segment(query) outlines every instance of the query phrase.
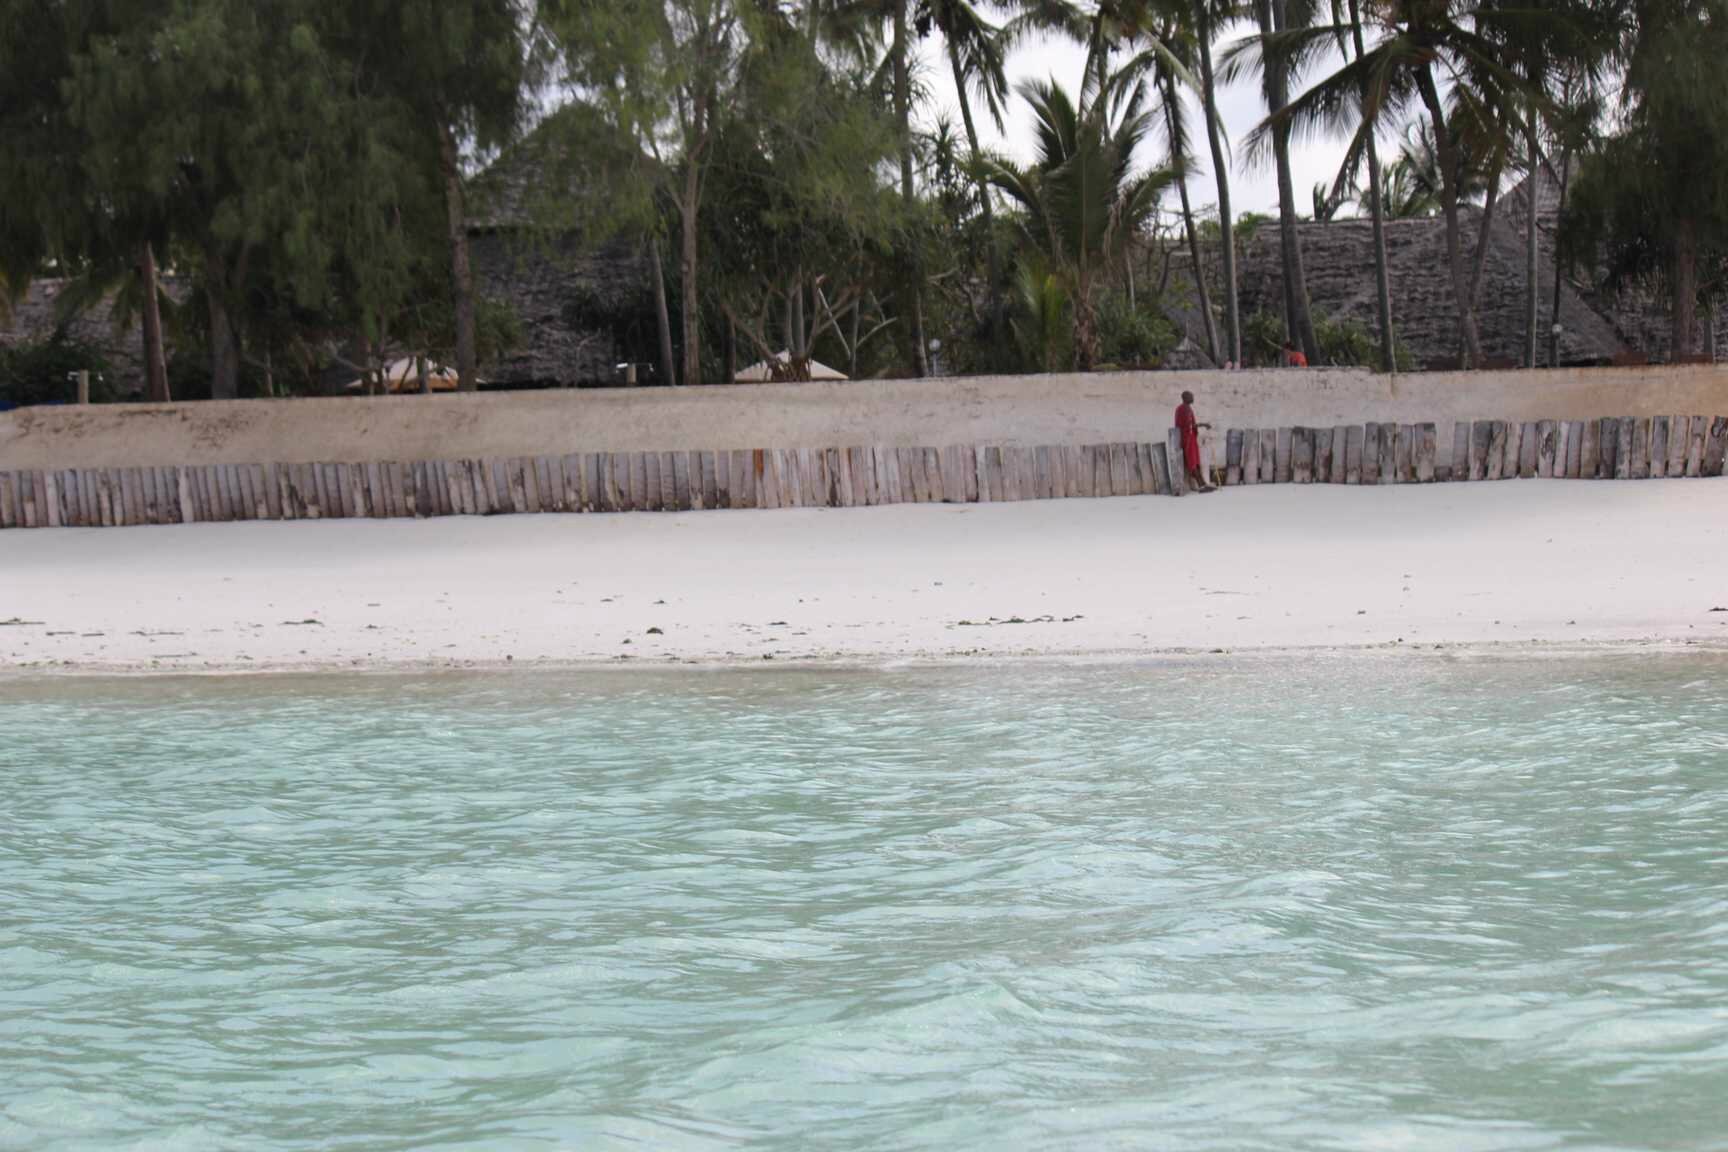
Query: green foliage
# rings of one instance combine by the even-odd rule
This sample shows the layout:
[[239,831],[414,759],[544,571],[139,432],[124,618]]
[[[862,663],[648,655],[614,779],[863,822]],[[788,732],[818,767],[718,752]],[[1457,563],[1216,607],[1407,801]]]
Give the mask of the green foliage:
[[226,388],[242,361],[278,361],[334,329],[405,335],[436,326],[422,302],[450,296],[442,170],[445,144],[483,151],[513,132],[528,94],[524,12],[517,0],[141,0],[121,5],[99,0],[0,0],[0,264],[13,278],[47,260],[78,276],[89,301],[119,292],[117,317],[132,320],[139,295],[135,268],[145,244],[196,288],[204,346]]
[[1180,331],[1160,310],[1131,306],[1125,293],[1114,292],[1106,297],[1099,311],[1099,342],[1103,363],[1126,368],[1153,368],[1180,341]]
[[1334,320],[1317,311],[1314,318],[1322,365],[1374,368],[1379,363],[1379,348],[1377,338],[1363,324],[1350,320]]
[[1283,317],[1263,310],[1258,310],[1244,317],[1242,332],[1244,365],[1248,367],[1274,367],[1280,365],[1282,347],[1286,337]]
[[76,384],[70,377],[81,369],[92,373],[91,394],[93,402],[118,398],[114,385],[108,378],[110,370],[99,348],[62,334],[57,334],[46,340],[14,346],[0,346],[0,401],[19,406],[74,402],[76,398]]
[[1627,32],[1626,125],[1583,159],[1563,227],[1566,255],[1573,268],[1597,273],[1614,289],[1633,282],[1660,285],[1676,295],[1690,288],[1697,300],[1728,296],[1728,125],[1728,86],[1721,81],[1722,61],[1728,57],[1728,10],[1707,0],[1652,0],[1638,7],[1643,20]]
[[702,269],[706,296],[716,302],[747,344],[741,353],[753,359],[787,350],[795,361],[815,356],[817,343],[826,337],[830,355],[852,358],[844,315],[853,304],[890,293],[895,275],[902,275],[905,253],[932,223],[924,213],[911,214],[882,176],[897,149],[897,129],[863,79],[829,69],[811,41],[795,28],[762,24],[742,58],[732,102],[712,144],[701,222]]
[[[1326,366],[1376,368],[1379,364],[1379,343],[1373,332],[1361,323],[1349,319],[1334,320],[1323,312],[1315,311],[1314,320],[1320,356],[1314,367]],[[1286,339],[1284,321],[1281,315],[1258,309],[1244,319],[1244,363],[1250,367],[1276,367],[1282,364],[1282,348]],[[1393,351],[1398,371],[1412,371],[1413,360],[1407,348],[1398,340]]]
[[1135,153],[1153,127],[1144,85],[1125,75],[1107,84],[1103,92],[1083,91],[1079,104],[1055,83],[1031,82],[1020,89],[1034,116],[1038,159],[1027,169],[999,160],[988,163],[989,180],[1022,209],[1024,243],[1041,253],[1048,275],[1054,275],[1070,296],[1074,327],[1073,350],[1076,368],[1088,371],[1097,361],[1096,296],[1104,276],[1126,253],[1134,236],[1153,215],[1162,192],[1176,177],[1171,168],[1135,173]]
[[1062,279],[1050,271],[1035,252],[1022,256],[1016,275],[1016,311],[1011,322],[1026,370],[1054,373],[1071,363],[1071,296]]
[[1239,215],[1235,222],[1234,239],[1239,251],[1250,246],[1261,227],[1275,222],[1274,218],[1264,213],[1252,212],[1244,212]]

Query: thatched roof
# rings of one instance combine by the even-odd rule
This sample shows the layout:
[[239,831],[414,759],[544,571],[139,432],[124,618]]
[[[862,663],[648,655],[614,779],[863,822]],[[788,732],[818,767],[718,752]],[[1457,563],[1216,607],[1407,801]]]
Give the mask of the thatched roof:
[[[1455,367],[1460,359],[1455,301],[1450,279],[1443,219],[1386,221],[1385,230],[1395,332],[1419,369]],[[1350,219],[1326,223],[1304,222],[1299,229],[1311,306],[1334,319],[1355,321],[1371,331],[1377,329],[1375,267],[1371,221]],[[1517,221],[1501,210],[1492,224],[1477,310],[1485,360],[1515,363],[1521,359],[1525,336],[1526,270],[1524,240]],[[1562,287],[1562,331],[1558,359],[1561,365],[1609,364],[1625,357],[1628,350],[1614,327],[1567,284]],[[1243,314],[1259,310],[1282,314],[1282,272],[1276,222],[1266,222],[1245,242],[1239,267]],[[1538,263],[1540,356],[1546,358],[1548,330],[1552,323],[1552,261],[1545,255]],[[1466,263],[1473,261],[1481,214],[1471,209],[1463,217]]]
[[[1672,358],[1672,327],[1671,300],[1651,286],[1630,285],[1617,292],[1605,291],[1572,276],[1567,281],[1596,313],[1609,321],[1633,356],[1648,358],[1652,362],[1666,362]],[[1541,169],[1537,183],[1537,219],[1540,247],[1546,275],[1551,277],[1560,217],[1561,200],[1559,180],[1550,168]],[[1713,315],[1700,309],[1700,347],[1706,351],[1714,345],[1719,355],[1728,354],[1728,311],[1718,308]],[[1529,201],[1522,181],[1502,195],[1500,210],[1521,237]],[[1710,330],[1713,323],[1715,329],[1713,345]]]
[[471,236],[471,258],[479,295],[508,305],[519,323],[520,340],[508,357],[484,370],[495,386],[528,385],[578,386],[617,383],[619,362],[648,359],[642,350],[654,347],[655,333],[647,259],[641,247],[619,239],[595,249],[574,235],[545,235],[496,231]]
[[[103,298],[62,326],[57,319],[56,300],[70,282],[56,277],[33,280],[21,300],[12,306],[10,319],[0,319],[0,347],[47,341],[62,327],[69,338],[98,348],[109,366],[109,383],[120,392],[142,387],[144,376],[144,356],[141,326],[135,324],[117,330],[112,310],[114,297]],[[165,276],[160,283],[170,299],[183,299],[187,292],[184,283]]]
[[471,188],[470,243],[477,290],[482,297],[508,305],[520,323],[520,344],[504,361],[486,368],[496,385],[529,384],[570,386],[616,383],[620,361],[652,359],[642,352],[655,341],[649,261],[642,240],[617,218],[610,191],[597,173],[617,171],[623,164],[650,162],[629,152],[591,110],[573,105],[554,114],[475,179]]

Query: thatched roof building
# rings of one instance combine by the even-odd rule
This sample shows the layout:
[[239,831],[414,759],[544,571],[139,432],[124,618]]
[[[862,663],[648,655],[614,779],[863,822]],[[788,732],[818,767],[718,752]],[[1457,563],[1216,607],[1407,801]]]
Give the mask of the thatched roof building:
[[[519,323],[520,342],[502,362],[486,366],[485,374],[495,387],[588,386],[619,383],[619,363],[639,363],[638,380],[651,381],[657,368],[657,339],[647,247],[639,234],[610,220],[604,192],[593,179],[594,162],[582,149],[604,149],[609,138],[603,126],[583,120],[593,114],[577,106],[563,109],[507,151],[475,180],[471,195],[470,248],[478,295],[508,307]],[[615,143],[605,162],[620,163]]]
[[[1444,219],[1436,217],[1385,222],[1395,332],[1417,369],[1445,369],[1460,363],[1456,310],[1450,281]],[[1672,344],[1666,302],[1645,293],[1601,294],[1570,275],[1562,275],[1557,366],[1581,366],[1667,360]],[[1488,364],[1521,364],[1525,337],[1527,196],[1521,183],[1501,194],[1490,230],[1477,309],[1484,355]],[[1372,333],[1377,329],[1375,270],[1371,220],[1361,218],[1299,224],[1306,281],[1313,309],[1333,319],[1353,321]],[[1243,317],[1261,311],[1282,316],[1282,272],[1277,221],[1268,219],[1240,237],[1239,290]],[[1558,184],[1545,175],[1538,189],[1538,364],[1548,366],[1549,333],[1553,323],[1554,241],[1558,223]],[[1483,210],[1472,205],[1463,214],[1466,265],[1473,263]],[[1197,311],[1190,306],[1172,315],[1191,341],[1204,348],[1206,329]],[[1716,348],[1728,350],[1728,315],[1716,315]],[[1194,298],[1186,257],[1177,260],[1184,298]],[[1221,263],[1214,251],[1209,258],[1209,285],[1222,283]]]
[[[70,282],[66,279],[49,277],[32,281],[19,301],[12,305],[10,319],[0,318],[0,348],[45,342],[63,328],[65,337],[99,350],[108,365],[108,381],[113,391],[121,395],[143,390],[145,377],[142,326],[135,322],[118,329],[113,311],[114,297],[109,295],[76,315],[62,326],[57,301]],[[170,299],[182,300],[187,292],[185,283],[165,276],[160,283]]]

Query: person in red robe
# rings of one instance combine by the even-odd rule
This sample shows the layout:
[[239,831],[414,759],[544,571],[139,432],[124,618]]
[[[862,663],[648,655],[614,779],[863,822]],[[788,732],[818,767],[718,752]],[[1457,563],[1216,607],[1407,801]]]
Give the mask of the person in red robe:
[[1184,459],[1183,463],[1189,486],[1197,492],[1210,492],[1214,490],[1204,477],[1198,432],[1201,428],[1211,429],[1211,424],[1198,422],[1193,408],[1194,396],[1191,391],[1183,391],[1181,398],[1182,402],[1175,413],[1176,426],[1180,434]]

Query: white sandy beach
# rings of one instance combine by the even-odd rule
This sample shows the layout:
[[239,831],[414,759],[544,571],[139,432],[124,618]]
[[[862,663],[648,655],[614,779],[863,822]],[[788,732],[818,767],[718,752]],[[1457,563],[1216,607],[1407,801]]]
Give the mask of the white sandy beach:
[[1069,655],[1092,656],[1382,645],[1575,644],[1642,641],[1728,645],[1728,510],[1728,480],[1613,483],[1542,481],[1384,488],[1262,486],[1191,497],[869,509],[232,524],[7,533],[0,540],[0,669],[101,671],[423,667],[542,663],[858,660]]

